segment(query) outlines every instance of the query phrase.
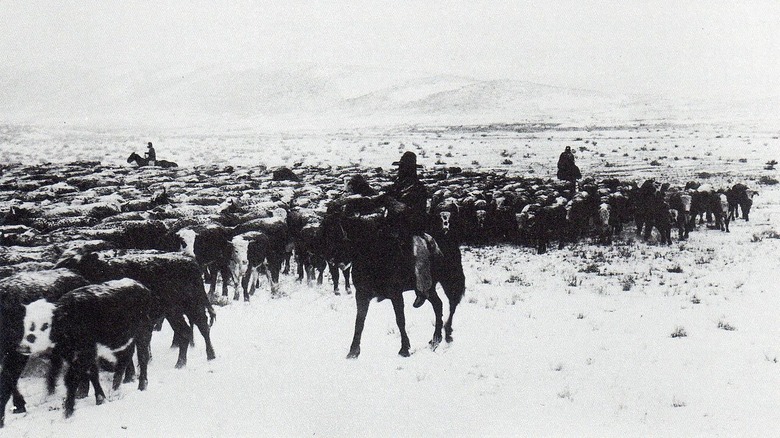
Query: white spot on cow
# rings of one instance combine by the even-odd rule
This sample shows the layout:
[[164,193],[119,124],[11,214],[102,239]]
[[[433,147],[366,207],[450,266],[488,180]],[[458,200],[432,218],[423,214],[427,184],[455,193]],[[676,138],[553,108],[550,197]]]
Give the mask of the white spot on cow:
[[686,213],[690,213],[691,209],[692,201],[692,196],[688,194],[684,194],[680,196],[680,197],[683,207],[684,212]]
[[124,288],[128,287],[141,286],[141,284],[134,280],[129,278],[123,278],[116,280],[111,280],[104,283],[107,288],[110,289]]
[[191,229],[187,228],[180,230],[176,233],[184,242],[183,246],[181,249],[183,253],[190,256],[194,258],[195,257],[194,250],[194,242],[197,235],[195,231]]
[[23,354],[35,354],[45,351],[54,346],[50,338],[51,327],[55,305],[42,298],[30,304],[25,305],[24,332],[22,341],[19,346],[19,352]]
[[719,197],[720,202],[722,211],[725,213],[729,212],[728,211],[728,200],[726,195],[724,194],[720,194]]
[[96,343],[97,356],[107,361],[112,364],[116,364],[117,360],[116,353],[124,351],[129,347],[130,347],[134,340],[134,338],[130,338],[125,344],[117,348],[113,349],[105,345],[100,343]]

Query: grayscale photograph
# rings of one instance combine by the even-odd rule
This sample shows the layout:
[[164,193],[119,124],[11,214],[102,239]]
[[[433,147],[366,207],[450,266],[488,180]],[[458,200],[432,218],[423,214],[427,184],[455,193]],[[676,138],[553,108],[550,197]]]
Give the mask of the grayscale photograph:
[[15,437],[773,437],[780,427],[780,177],[780,1],[495,0],[388,0],[76,1],[9,0],[0,4],[0,338],[0,436]]

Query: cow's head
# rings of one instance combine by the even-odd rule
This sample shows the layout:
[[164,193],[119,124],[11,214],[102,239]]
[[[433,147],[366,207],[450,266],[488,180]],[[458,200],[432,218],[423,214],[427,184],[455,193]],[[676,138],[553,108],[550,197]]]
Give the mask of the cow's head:
[[180,250],[191,257],[195,258],[194,249],[194,244],[197,234],[193,229],[185,228],[180,230],[176,233],[180,240],[181,246]]
[[51,329],[55,305],[42,298],[32,303],[25,305],[24,332],[22,340],[17,350],[22,354],[27,355],[43,352],[54,346],[50,338]]
[[248,252],[249,242],[241,236],[235,236],[232,240],[233,253],[229,265],[234,281],[237,285],[241,285],[241,279],[245,274],[249,268],[248,257]]
[[481,209],[476,211],[477,224],[480,229],[485,227],[486,220],[487,214],[486,210]]
[[452,213],[448,211],[440,211],[439,214],[441,221],[441,226],[444,233],[445,233],[449,232],[450,228],[450,224]]

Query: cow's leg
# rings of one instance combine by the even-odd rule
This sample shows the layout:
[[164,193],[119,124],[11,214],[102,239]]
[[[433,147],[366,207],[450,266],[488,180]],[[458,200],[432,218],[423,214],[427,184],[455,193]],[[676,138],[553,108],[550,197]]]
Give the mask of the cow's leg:
[[228,291],[230,283],[231,283],[232,275],[230,268],[227,264],[219,266],[219,272],[221,276],[222,280],[222,296],[228,296]]
[[[91,380],[85,379],[81,381],[80,381],[76,390],[76,398],[79,399],[83,399],[88,397],[89,393],[90,384]],[[96,370],[97,372],[97,367]]]
[[392,298],[391,300],[395,313],[397,326],[401,335],[401,348],[398,354],[403,357],[409,357],[410,355],[409,349],[410,345],[409,339],[405,327],[405,323],[404,302],[402,294],[399,293],[397,298]]
[[167,318],[174,331],[174,339],[178,342],[179,350],[179,354],[177,362],[175,366],[177,368],[181,368],[186,365],[187,357],[187,352],[192,334],[191,327],[186,322],[183,315],[179,314],[180,315],[168,315]]
[[290,248],[288,243],[288,245],[285,249],[285,253],[283,259],[280,263],[280,272],[281,270],[281,264],[284,263],[285,267],[283,272],[281,272],[285,275],[288,275],[290,270],[290,264],[292,256],[293,248]]
[[334,287],[334,295],[340,295],[339,288],[339,266],[334,262],[328,262],[328,267]]
[[205,272],[206,281],[209,285],[209,291],[208,293],[209,297],[215,297],[216,289],[216,284],[218,272],[213,267],[209,266],[205,268]]
[[58,379],[62,368],[63,360],[56,350],[54,352],[51,356],[51,362],[49,370],[46,377],[47,389],[48,394],[51,395],[55,393],[56,385]]
[[[647,220],[644,223],[644,228],[643,239],[646,241],[650,239],[651,238],[652,230],[654,225],[651,221]],[[663,240],[663,236],[661,236],[662,238]]]
[[204,311],[201,309],[187,314],[187,317],[192,321],[194,326],[197,326],[204,339],[206,346],[207,360],[212,360],[216,357],[213,348],[210,337],[210,329],[206,315]]
[[118,389],[122,382],[124,376],[129,364],[132,360],[132,356],[135,350],[135,343],[116,355],[117,360],[114,374],[112,390],[116,391]]
[[304,260],[302,254],[301,254],[297,251],[296,250],[295,260],[296,258],[297,272],[297,276],[296,281],[298,282],[302,282],[304,275],[305,268],[304,265]]
[[752,206],[753,201],[749,198],[748,198],[740,205],[742,209],[743,215],[742,215],[745,221],[749,221],[749,216],[750,210]]
[[12,396],[14,407],[12,413],[17,414],[26,412],[26,403],[22,395],[19,391],[17,386],[13,388],[12,392]]
[[[132,358],[131,354],[125,369],[124,378],[123,383],[130,383],[134,381],[136,372],[135,365]],[[138,345],[135,346],[138,348]]]
[[278,295],[279,291],[279,279],[281,268],[282,260],[273,259],[275,260],[269,260],[268,269],[270,275],[272,295]]
[[432,339],[429,344],[432,350],[436,350],[442,340],[443,316],[443,304],[436,291],[435,283],[429,292],[428,299],[431,303],[434,310],[435,318],[435,326]]
[[307,257],[306,271],[307,285],[307,286],[312,288],[315,277],[315,268],[310,257]]
[[76,357],[71,364],[65,375],[66,396],[64,404],[64,414],[67,419],[72,415],[74,410],[76,395],[76,391],[79,383],[87,378],[89,373],[83,371],[84,367],[96,367],[96,365],[87,365],[83,364],[83,360]]
[[9,351],[2,368],[0,372],[0,427],[4,426],[5,410],[5,406],[13,394],[15,408],[13,413],[21,413],[26,412],[25,402],[17,388],[17,383],[27,362],[28,357],[20,354],[15,351]]
[[88,392],[89,383],[91,382],[94,389],[95,395],[96,405],[101,405],[105,402],[106,396],[99,381],[99,369],[96,362],[90,369],[87,375],[84,375],[78,385],[86,384]]
[[[244,275],[241,281],[241,287],[243,290],[244,301],[249,302],[249,297],[250,283],[252,291],[254,291],[254,284],[252,284],[253,280],[253,275],[254,269],[250,267]],[[234,299],[237,300],[239,299],[239,294],[237,289]]]
[[142,391],[146,389],[148,382],[147,369],[150,356],[150,350],[151,330],[145,327],[137,337],[136,344],[137,357],[139,365],[139,380],[138,389]]
[[357,309],[353,339],[347,358],[357,358],[360,353],[360,345],[362,333],[370,302],[371,297],[367,296],[359,291],[356,294],[356,305]]

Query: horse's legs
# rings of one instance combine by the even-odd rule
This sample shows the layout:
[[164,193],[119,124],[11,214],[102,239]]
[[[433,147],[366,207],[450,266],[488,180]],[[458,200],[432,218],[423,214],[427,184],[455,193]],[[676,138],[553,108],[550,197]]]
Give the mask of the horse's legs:
[[362,333],[370,302],[370,297],[363,294],[356,294],[356,305],[357,309],[354,334],[352,343],[347,358],[357,358],[360,353],[360,345]]
[[443,304],[437,293],[434,285],[429,292],[428,301],[430,301],[434,310],[435,318],[435,327],[433,337],[429,344],[434,351],[438,347],[442,340],[443,312]]
[[391,300],[395,312],[396,320],[401,336],[401,348],[398,354],[403,357],[410,357],[410,352],[409,354],[410,342],[405,327],[404,301],[403,296],[399,293],[397,298],[392,298]]
[[342,270],[343,278],[344,278],[345,290],[347,294],[351,294],[351,286],[350,282],[351,272],[351,263],[346,265],[345,266]]

